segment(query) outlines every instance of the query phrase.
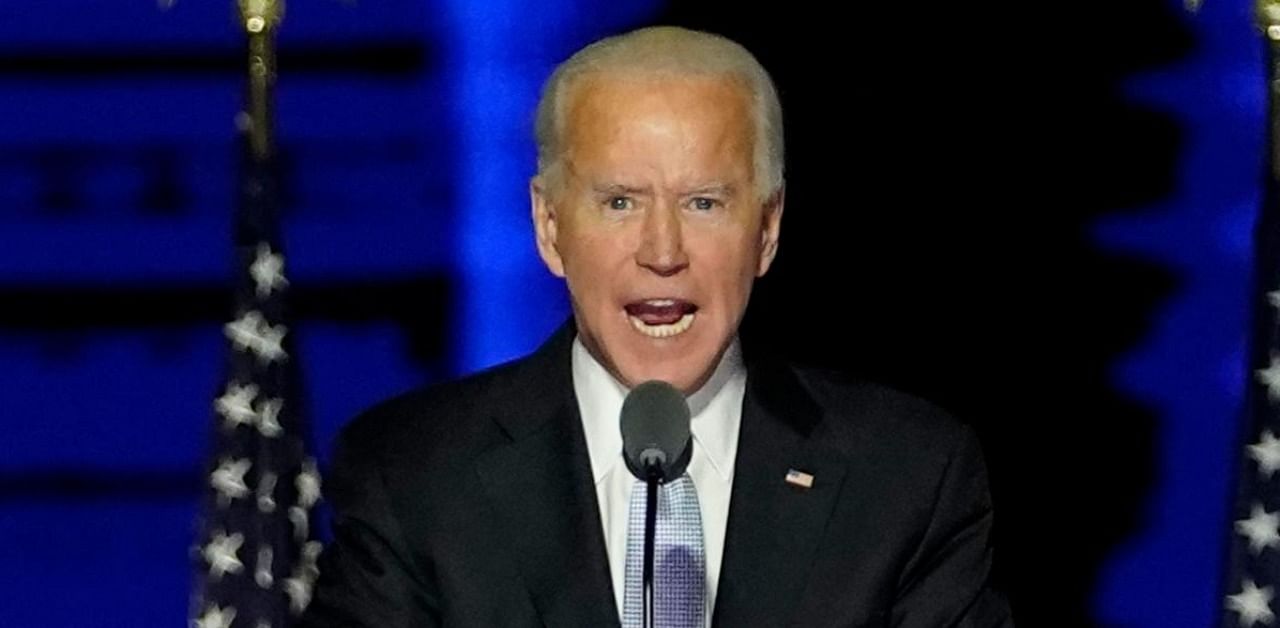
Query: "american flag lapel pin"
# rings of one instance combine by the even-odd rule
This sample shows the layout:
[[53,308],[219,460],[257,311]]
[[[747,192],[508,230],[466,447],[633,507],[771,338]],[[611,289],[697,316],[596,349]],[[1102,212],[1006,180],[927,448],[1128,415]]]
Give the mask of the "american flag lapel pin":
[[790,485],[805,489],[812,488],[815,479],[813,475],[794,469],[789,469],[785,477],[785,481]]

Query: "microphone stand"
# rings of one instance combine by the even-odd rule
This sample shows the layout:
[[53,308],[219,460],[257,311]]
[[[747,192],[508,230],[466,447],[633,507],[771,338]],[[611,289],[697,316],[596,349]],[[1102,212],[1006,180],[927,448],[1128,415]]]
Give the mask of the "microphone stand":
[[654,587],[654,538],[656,534],[657,491],[662,470],[656,464],[648,467],[646,471],[646,484],[647,494],[646,498],[645,531],[643,558],[643,627],[648,628],[654,628],[655,624]]

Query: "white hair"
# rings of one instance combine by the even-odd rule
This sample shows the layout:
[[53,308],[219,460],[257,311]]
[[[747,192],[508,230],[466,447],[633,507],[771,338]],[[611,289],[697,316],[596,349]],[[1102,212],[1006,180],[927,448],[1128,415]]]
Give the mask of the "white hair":
[[752,54],[739,44],[719,35],[675,27],[650,27],[603,39],[583,48],[557,67],[544,86],[536,112],[535,125],[538,177],[555,186],[563,150],[564,112],[577,82],[587,75],[606,74],[701,76],[721,76],[742,82],[750,94],[755,125],[753,159],[757,191],[762,200],[777,193],[783,184],[784,168],[784,141],[781,105],[772,79]]

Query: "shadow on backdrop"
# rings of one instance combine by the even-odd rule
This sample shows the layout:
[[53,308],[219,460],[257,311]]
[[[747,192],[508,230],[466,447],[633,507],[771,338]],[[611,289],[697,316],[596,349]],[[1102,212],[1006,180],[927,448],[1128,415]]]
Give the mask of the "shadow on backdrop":
[[968,4],[941,10],[910,4],[859,6],[855,11],[746,9],[729,2],[673,2],[661,21],[721,32],[755,50],[780,84],[788,128],[788,196],[780,258],[754,297],[743,336],[748,347],[866,376],[930,398],[978,427],[990,463],[996,507],[997,577],[1010,595],[1020,626],[1096,626],[1090,596],[1107,556],[1142,530],[1140,515],[1153,487],[1158,424],[1155,413],[1111,387],[1106,367],[1144,337],[1159,306],[1179,285],[1170,269],[1097,251],[1089,240],[1088,225],[1102,216],[1134,209],[1172,195],[1181,132],[1171,117],[1127,103],[1119,94],[1124,77],[1172,63],[1188,53],[1193,43],[1169,3],[1147,0],[1107,5],[1104,13],[1025,3]]

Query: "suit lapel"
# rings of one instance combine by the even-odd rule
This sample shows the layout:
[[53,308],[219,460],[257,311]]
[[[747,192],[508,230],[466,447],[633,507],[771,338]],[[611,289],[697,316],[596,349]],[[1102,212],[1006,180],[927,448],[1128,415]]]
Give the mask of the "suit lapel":
[[[572,385],[569,352],[576,331],[569,323],[537,351],[516,376],[521,390],[508,409],[494,418],[510,440],[477,459],[476,469],[506,539],[514,550],[519,570],[543,623],[548,626],[619,626],[588,453]],[[822,412],[789,369],[776,364],[750,367],[713,625],[786,625],[802,597],[811,565],[844,480],[847,459],[821,439]],[[814,475],[813,488],[801,489],[787,483],[784,476],[792,469]]]
[[505,540],[511,543],[523,579],[545,626],[617,626],[618,620],[592,474],[570,373],[570,348],[575,330],[567,324],[522,366],[518,381],[527,384],[504,414],[495,418],[511,441],[488,452],[477,461],[476,470],[499,519]]
[[[821,410],[789,369],[776,364],[749,369],[722,566],[713,621],[716,626],[764,625],[778,626],[787,625],[804,591],[810,567],[844,480],[846,459],[816,436],[821,430]],[[786,475],[791,469],[813,475],[813,487],[804,489],[785,482]]]

